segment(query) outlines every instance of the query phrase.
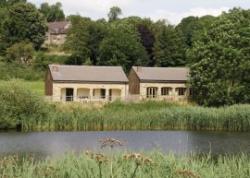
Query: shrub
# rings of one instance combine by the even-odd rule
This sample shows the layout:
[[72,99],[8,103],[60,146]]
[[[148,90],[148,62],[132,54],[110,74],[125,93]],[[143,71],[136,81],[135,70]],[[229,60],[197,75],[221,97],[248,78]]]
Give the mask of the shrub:
[[23,86],[21,82],[17,80],[13,80],[11,81],[3,83],[5,84],[0,84],[0,128],[12,128],[16,126],[17,124],[21,124],[24,120],[28,120],[37,121],[37,122],[42,120],[48,118],[49,113],[49,109],[45,102],[39,97],[31,92],[29,89],[24,86]]
[[44,78],[44,72],[42,71],[36,70],[31,67],[32,66],[28,66],[16,63],[17,62],[9,63],[0,62],[0,80],[7,80],[11,79],[16,78],[27,80],[33,80],[31,81],[39,80],[43,78]]
[[6,50],[6,57],[7,61],[11,62],[13,61],[17,61],[18,63],[25,64],[30,64],[32,61],[33,57],[34,49],[32,45],[32,43],[24,41],[23,42],[17,43],[12,46]]

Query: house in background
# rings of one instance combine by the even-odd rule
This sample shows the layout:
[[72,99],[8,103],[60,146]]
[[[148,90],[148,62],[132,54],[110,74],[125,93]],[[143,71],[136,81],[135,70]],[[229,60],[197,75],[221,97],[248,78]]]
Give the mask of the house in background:
[[48,30],[46,34],[46,39],[44,43],[45,46],[53,45],[57,45],[58,46],[63,45],[66,39],[67,33],[71,25],[71,23],[67,21],[61,21],[59,22],[52,22],[48,23]]
[[129,92],[131,96],[135,96],[139,99],[144,99],[148,98],[177,101],[187,100],[190,92],[186,84],[187,84],[189,73],[189,69],[184,67],[175,67],[171,68],[167,67],[146,67],[134,66],[131,70],[128,77],[129,81]]
[[90,101],[113,101],[118,99],[122,100],[126,98],[128,89],[128,80],[122,68],[123,67],[111,66],[83,66],[61,65],[50,65],[46,75],[45,86],[45,91],[46,95],[51,97],[52,101],[77,101],[81,102]]

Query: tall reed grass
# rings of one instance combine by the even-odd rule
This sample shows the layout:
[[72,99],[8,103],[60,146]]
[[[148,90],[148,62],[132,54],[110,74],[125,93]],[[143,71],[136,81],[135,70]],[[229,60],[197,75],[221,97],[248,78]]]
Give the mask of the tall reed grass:
[[101,107],[83,107],[80,105],[73,106],[65,105],[53,106],[49,118],[45,119],[35,120],[30,119],[22,121],[23,131],[92,131],[115,130],[196,130],[219,131],[250,131],[250,105],[239,105],[217,108],[207,108],[196,106],[183,105],[181,106],[177,104],[162,102],[151,102],[133,103],[127,103],[127,104],[118,102],[105,105]]
[[[166,155],[159,152],[155,152],[146,154],[146,157],[150,158],[150,162],[145,161],[138,166],[138,162],[129,159],[123,154],[116,154],[113,158],[113,169],[112,176],[116,178],[191,178],[250,178],[250,155],[226,156],[220,156],[215,159],[211,158],[209,155],[200,157],[194,156],[182,156]],[[44,160],[35,161],[32,157],[20,158],[17,156],[11,156],[0,158],[0,173],[1,177],[37,178],[45,177],[48,178],[59,178],[63,177],[68,178],[99,178],[101,177],[106,178],[111,177],[109,159],[100,163],[100,159],[94,158],[83,153],[79,155],[71,154],[64,155],[59,158],[51,158]]]

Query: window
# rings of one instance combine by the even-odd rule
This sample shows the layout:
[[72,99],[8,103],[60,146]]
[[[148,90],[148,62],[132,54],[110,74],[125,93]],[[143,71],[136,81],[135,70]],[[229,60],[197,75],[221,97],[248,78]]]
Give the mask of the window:
[[164,96],[170,95],[170,93],[172,90],[172,88],[168,87],[164,87],[162,88],[161,89],[161,95]]
[[178,94],[178,96],[184,96],[186,92],[186,88],[176,88],[176,90]]
[[147,88],[147,98],[156,98],[157,96],[157,92],[158,88],[154,87],[151,87]]

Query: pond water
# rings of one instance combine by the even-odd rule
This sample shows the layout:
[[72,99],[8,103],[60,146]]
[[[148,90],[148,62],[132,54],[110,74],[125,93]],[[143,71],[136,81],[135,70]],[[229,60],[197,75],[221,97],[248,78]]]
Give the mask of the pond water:
[[11,154],[32,154],[46,156],[60,155],[66,152],[72,152],[70,151],[78,152],[90,149],[91,150],[100,150],[100,144],[98,140],[109,137],[115,138],[125,142],[127,144],[122,149],[133,151],[147,151],[160,150],[169,153],[169,152],[177,154],[200,153],[210,153],[214,155],[223,154],[250,153],[250,133],[232,133],[210,132],[175,131],[154,131],[136,132],[129,131],[125,132],[43,132],[21,133],[14,132],[0,133],[0,155]]

